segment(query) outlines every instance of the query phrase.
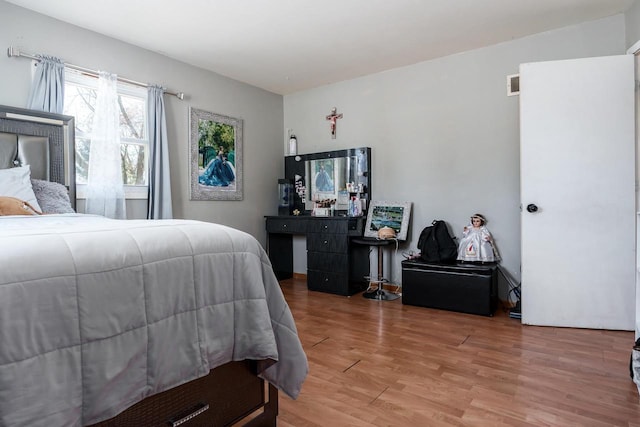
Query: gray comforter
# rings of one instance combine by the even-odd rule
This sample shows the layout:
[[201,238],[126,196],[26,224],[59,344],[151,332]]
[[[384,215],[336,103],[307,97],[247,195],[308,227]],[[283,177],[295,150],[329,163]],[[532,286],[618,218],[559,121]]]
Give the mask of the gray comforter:
[[254,238],[243,232],[216,224],[182,220],[150,221],[120,221],[85,215],[53,215],[38,217],[0,217],[0,426],[79,426],[107,419],[146,397],[207,374],[209,370],[232,360],[269,359],[277,363],[265,363],[261,376],[293,398],[297,396],[308,369],[293,319],[264,250]]

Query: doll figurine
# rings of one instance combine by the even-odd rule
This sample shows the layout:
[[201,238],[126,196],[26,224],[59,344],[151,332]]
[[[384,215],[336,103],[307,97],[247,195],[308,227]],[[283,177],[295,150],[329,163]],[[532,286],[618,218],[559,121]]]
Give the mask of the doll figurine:
[[458,249],[458,260],[466,261],[487,262],[499,261],[500,257],[493,243],[493,239],[490,232],[485,226],[486,220],[481,214],[474,214],[471,218],[471,223],[464,228],[461,240]]

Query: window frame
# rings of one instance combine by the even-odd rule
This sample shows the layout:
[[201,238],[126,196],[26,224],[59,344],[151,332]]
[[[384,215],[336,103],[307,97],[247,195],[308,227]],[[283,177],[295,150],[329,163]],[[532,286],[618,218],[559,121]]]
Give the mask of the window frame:
[[[147,88],[136,86],[118,81],[117,86],[118,95],[122,95],[141,99],[144,104],[144,139],[139,139],[120,137],[120,144],[141,145],[145,147],[146,158],[145,161],[145,172],[147,175],[147,185],[139,185],[123,184],[126,199],[148,199],[148,183],[149,177],[150,147],[148,123],[148,105]],[[97,90],[97,78],[92,76],[65,69],[65,87],[68,83],[76,85],[86,86]],[[76,183],[76,197],[79,199],[86,199],[86,188],[87,184]],[[76,131],[75,140],[88,137],[85,133]]]

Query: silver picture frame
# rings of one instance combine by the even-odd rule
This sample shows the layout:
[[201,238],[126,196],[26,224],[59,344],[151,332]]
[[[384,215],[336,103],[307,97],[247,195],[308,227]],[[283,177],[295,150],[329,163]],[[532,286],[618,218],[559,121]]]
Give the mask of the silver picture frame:
[[410,217],[412,202],[371,201],[367,214],[367,219],[364,234],[365,237],[378,237],[378,230],[385,226],[391,227],[395,230],[397,240],[406,240],[409,226]]
[[243,147],[243,123],[242,119],[222,115],[191,107],[189,111],[190,135],[190,200],[243,200],[243,171],[242,167]]

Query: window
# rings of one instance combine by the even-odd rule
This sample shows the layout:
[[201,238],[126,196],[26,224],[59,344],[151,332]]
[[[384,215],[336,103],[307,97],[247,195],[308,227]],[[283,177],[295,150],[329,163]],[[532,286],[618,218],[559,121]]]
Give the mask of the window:
[[[118,100],[120,115],[120,131],[122,175],[127,198],[147,197],[148,160],[149,147],[147,125],[147,93],[146,89],[118,82]],[[83,184],[87,184],[91,134],[96,100],[98,79],[70,71],[66,71],[64,113],[75,117],[76,178],[79,192],[81,197]]]

